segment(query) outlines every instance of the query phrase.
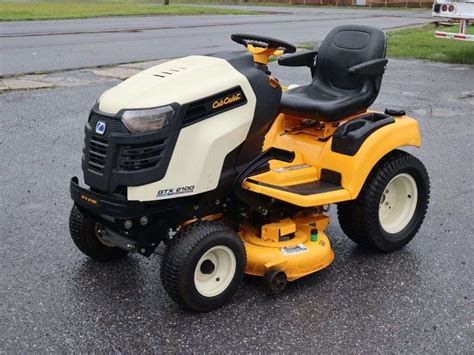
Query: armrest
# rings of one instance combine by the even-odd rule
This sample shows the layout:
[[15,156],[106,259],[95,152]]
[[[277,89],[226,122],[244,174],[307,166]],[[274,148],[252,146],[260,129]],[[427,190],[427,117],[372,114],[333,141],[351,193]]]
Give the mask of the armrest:
[[317,51],[308,51],[310,52],[297,53],[288,55],[278,58],[278,64],[283,66],[298,67],[302,66],[306,66],[311,68],[315,66],[315,59],[317,55]]
[[385,69],[388,59],[384,58],[380,58],[382,59],[377,59],[365,62],[354,66],[348,69],[349,73],[356,75],[369,77],[373,77],[381,75],[384,73]]

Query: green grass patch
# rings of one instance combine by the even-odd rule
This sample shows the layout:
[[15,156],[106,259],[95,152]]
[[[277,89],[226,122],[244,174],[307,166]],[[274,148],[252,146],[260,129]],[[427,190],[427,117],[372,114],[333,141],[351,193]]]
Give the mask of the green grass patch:
[[157,15],[216,15],[239,14],[258,14],[258,12],[232,9],[205,7],[181,5],[172,5],[164,6],[161,1],[158,3],[136,3],[130,2],[101,2],[97,3],[79,2],[22,2],[12,3],[0,2],[0,21],[37,20],[68,19],[113,16]]
[[[443,27],[436,27],[430,24],[419,28],[406,29],[388,32],[388,56],[392,57],[411,58],[424,59],[441,62],[465,64],[474,64],[474,42],[461,41],[438,38],[434,36],[435,31],[454,32],[458,32],[459,28],[458,25]],[[474,34],[474,26],[468,26],[466,34]]]

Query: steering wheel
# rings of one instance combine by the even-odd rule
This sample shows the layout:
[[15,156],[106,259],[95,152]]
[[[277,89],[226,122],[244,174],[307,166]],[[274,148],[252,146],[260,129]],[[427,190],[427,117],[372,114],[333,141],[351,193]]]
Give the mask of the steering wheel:
[[283,54],[289,53],[293,53],[296,51],[296,47],[291,44],[281,40],[268,37],[261,36],[248,34],[232,34],[231,39],[235,42],[244,45],[246,48],[249,44],[255,47],[269,49],[279,50],[283,50]]
[[296,51],[296,47],[291,44],[278,39],[267,37],[255,35],[247,34],[232,34],[231,39],[236,43],[244,45],[251,54],[253,54],[254,60],[257,63],[264,64],[268,64],[269,60],[269,57],[273,55],[276,56],[288,53],[293,53]]

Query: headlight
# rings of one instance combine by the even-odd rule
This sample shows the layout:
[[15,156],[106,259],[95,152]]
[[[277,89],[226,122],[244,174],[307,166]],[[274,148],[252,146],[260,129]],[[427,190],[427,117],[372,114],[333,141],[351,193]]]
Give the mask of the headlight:
[[122,117],[122,121],[129,131],[133,133],[141,133],[159,130],[165,127],[169,124],[175,110],[170,106],[165,106],[151,109],[128,110],[124,111],[121,116]]

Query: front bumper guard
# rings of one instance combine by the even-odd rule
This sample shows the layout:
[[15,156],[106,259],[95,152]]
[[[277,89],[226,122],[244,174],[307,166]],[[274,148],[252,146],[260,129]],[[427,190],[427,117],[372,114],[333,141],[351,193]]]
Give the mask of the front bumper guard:
[[[152,213],[156,211],[148,209],[144,203],[139,201],[129,201],[123,198],[102,194],[80,186],[78,177],[72,177],[70,183],[70,190],[71,198],[79,209],[84,213],[92,216],[105,227],[106,231],[110,234],[111,240],[115,239],[119,240],[119,236],[133,240],[134,249],[141,254],[146,256],[150,256],[162,240],[167,239],[169,232],[169,224]],[[126,230],[124,222],[128,220],[131,222],[131,227]],[[114,243],[123,249],[121,243]],[[143,223],[146,217],[146,224]]]
[[96,215],[102,215],[120,218],[131,218],[143,215],[147,212],[143,203],[139,201],[129,201],[124,198],[116,197],[95,192],[80,186],[78,177],[72,177],[70,183],[70,191],[71,197],[76,204],[77,205],[87,210]]

